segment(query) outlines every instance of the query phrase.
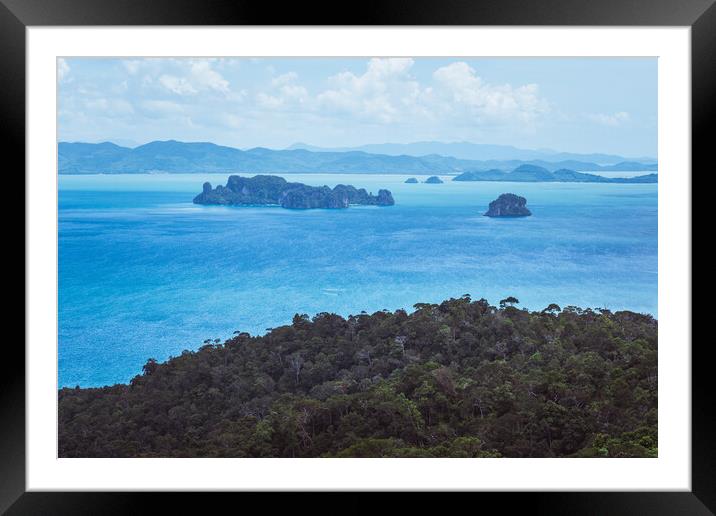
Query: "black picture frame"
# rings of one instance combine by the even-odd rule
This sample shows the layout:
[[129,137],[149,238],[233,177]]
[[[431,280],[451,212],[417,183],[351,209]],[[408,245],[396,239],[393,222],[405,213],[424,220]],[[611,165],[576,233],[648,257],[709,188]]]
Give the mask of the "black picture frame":
[[[140,25],[542,25],[559,26],[691,26],[692,62],[692,164],[708,173],[707,160],[709,145],[707,128],[714,119],[716,83],[714,71],[716,60],[716,0],[440,0],[397,0],[348,4],[336,2],[329,5],[284,2],[278,5],[246,0],[151,0],[0,0],[0,64],[2,69],[0,116],[6,157],[12,155],[15,166],[5,170],[15,172],[25,165],[25,30],[27,26]],[[692,492],[567,493],[479,493],[480,503],[496,502],[507,511],[520,507],[552,514],[710,514],[716,511],[716,448],[712,440],[716,430],[710,355],[710,339],[692,342]],[[25,357],[23,348],[7,339],[0,362],[0,512],[11,514],[81,514],[136,513],[149,508],[149,495],[133,493],[53,493],[25,492]],[[374,505],[370,496],[338,507],[364,511]],[[170,499],[188,509],[184,494],[161,495],[163,507]],[[18,178],[11,179],[7,173],[5,180],[17,182],[12,191],[26,190]],[[283,498],[275,496],[262,504],[264,511]],[[413,502],[424,506],[424,498],[416,495]],[[672,344],[688,347],[689,342]]]

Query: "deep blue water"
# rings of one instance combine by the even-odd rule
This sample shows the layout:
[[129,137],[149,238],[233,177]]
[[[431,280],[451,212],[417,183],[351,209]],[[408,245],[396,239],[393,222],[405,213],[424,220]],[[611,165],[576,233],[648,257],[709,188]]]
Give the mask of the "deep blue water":
[[[397,203],[395,207],[354,207],[344,210],[288,210],[276,207],[210,207],[190,203],[207,178],[214,184],[225,183],[226,175],[59,176],[59,386],[94,386],[129,381],[150,357],[162,360],[200,346],[206,338],[227,338],[236,330],[263,333],[267,328],[289,323],[294,313],[336,312],[342,314],[411,307],[418,302],[436,302],[468,293],[495,303],[512,294],[530,309],[542,309],[550,303],[657,313],[657,185],[449,182],[440,185],[402,184],[407,175],[290,175],[288,179],[315,185],[345,183],[375,191],[384,186],[392,191]],[[489,202],[505,191],[525,196],[534,216],[520,219],[493,219],[482,216]]]

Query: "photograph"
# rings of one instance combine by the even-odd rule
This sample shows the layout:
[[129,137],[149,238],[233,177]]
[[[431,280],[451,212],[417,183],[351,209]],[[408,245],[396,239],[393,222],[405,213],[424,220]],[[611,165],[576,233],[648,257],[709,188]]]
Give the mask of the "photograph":
[[59,458],[658,458],[659,156],[658,57],[210,56],[135,57],[69,56],[56,57],[57,132],[57,452]]

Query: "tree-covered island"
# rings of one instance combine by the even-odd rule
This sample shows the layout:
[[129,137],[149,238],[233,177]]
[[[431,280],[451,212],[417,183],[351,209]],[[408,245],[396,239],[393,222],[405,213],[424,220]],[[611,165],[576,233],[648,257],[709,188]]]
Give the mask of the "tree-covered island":
[[278,205],[285,208],[299,209],[322,208],[346,208],[352,205],[366,205],[389,206],[394,205],[394,200],[390,191],[381,188],[376,196],[362,188],[358,189],[351,185],[336,185],[332,190],[329,186],[315,187],[299,183],[288,182],[280,176],[262,175],[247,177],[231,175],[228,179],[226,186],[219,185],[214,189],[209,182],[203,183],[203,191],[192,200],[196,204],[235,205]]
[[435,304],[417,304],[413,313],[402,310],[360,314],[344,318],[334,314],[296,315],[291,324],[273,329],[261,337],[239,332],[226,342],[208,341],[195,352],[186,351],[162,364],[150,359],[131,383],[99,388],[64,388],[59,391],[59,457],[657,457],[657,321],[651,316],[625,311],[594,310],[552,305],[541,311],[520,310],[514,296],[502,300],[499,307],[465,296]]
[[488,211],[483,215],[490,217],[523,217],[530,216],[531,212],[526,206],[527,200],[523,197],[510,193],[503,193],[495,200],[489,203]]

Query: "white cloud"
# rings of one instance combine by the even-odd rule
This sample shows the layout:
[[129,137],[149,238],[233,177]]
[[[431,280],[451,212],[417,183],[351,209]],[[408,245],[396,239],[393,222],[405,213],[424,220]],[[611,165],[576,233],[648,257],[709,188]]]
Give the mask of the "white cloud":
[[197,91],[187,79],[182,77],[178,77],[171,75],[161,75],[159,79],[160,84],[170,91],[178,95],[188,95],[197,93]]
[[[467,63],[445,61],[431,68],[410,58],[375,58],[363,61],[362,70],[355,68],[357,61],[346,61],[346,68],[331,67],[332,72],[323,74],[314,67],[301,68],[301,62],[287,69],[282,61],[272,61],[240,67],[238,61],[200,58],[133,58],[115,61],[113,66],[104,65],[103,73],[86,73],[90,66],[70,60],[65,64],[72,67],[72,82],[65,81],[61,89],[62,109],[73,114],[75,131],[91,131],[81,127],[78,116],[104,118],[109,128],[113,116],[140,132],[151,133],[153,138],[178,138],[191,133],[193,139],[209,139],[222,131],[265,145],[269,142],[311,139],[307,134],[322,134],[335,139],[342,133],[346,139],[470,139],[492,137],[500,131],[512,135],[521,130],[534,131],[535,124],[550,108],[535,84],[495,84],[489,82]],[[61,72],[62,63],[58,60],[58,79]]]
[[199,87],[199,89],[208,89],[223,93],[229,93],[229,82],[218,72],[212,69],[210,64],[211,60],[205,59],[200,60],[193,60],[191,64],[191,82]]
[[335,112],[355,115],[359,118],[385,123],[393,122],[401,115],[401,111],[411,111],[420,95],[420,84],[408,74],[414,62],[411,58],[373,58],[368,63],[366,72],[360,76],[350,72],[342,72],[330,78],[331,88],[317,95],[316,100],[319,108]]
[[548,111],[549,107],[546,101],[539,96],[539,90],[537,84],[531,84],[515,87],[509,84],[497,85],[486,83],[477,75],[475,70],[464,62],[455,62],[438,69],[432,74],[436,84],[436,93],[449,103],[443,107],[456,113],[460,112],[476,118],[475,122],[501,122],[513,120],[524,122],[532,122],[540,115]]
[[57,73],[58,81],[62,82],[63,80],[67,78],[70,72],[70,67],[66,61],[66,60],[62,58],[57,58]]
[[289,72],[278,76],[271,81],[271,85],[275,87],[279,87],[284,85],[295,81],[299,76],[294,72]]
[[259,92],[256,97],[258,104],[262,107],[272,109],[276,109],[281,107],[284,103],[283,99],[276,96],[271,95],[261,92]]
[[174,58],[148,58],[140,60],[123,60],[122,65],[130,76],[141,76],[140,84],[146,87],[156,86],[170,93],[181,96],[194,95],[204,92],[213,92],[225,95],[230,95],[230,84],[213,66],[221,66],[225,61],[213,58],[190,59]]
[[422,84],[410,74],[414,61],[409,58],[396,58],[380,59],[374,58],[369,61],[365,73],[358,75],[351,72],[343,72],[330,78],[331,88],[316,95],[316,103],[319,110],[351,115],[360,119],[384,124],[413,122],[417,120],[451,122],[474,125],[519,123],[527,125],[531,124],[540,116],[549,111],[549,105],[539,94],[538,85],[532,84],[519,86],[490,84],[483,81],[466,62],[455,62],[435,70],[432,76],[432,84]]
[[113,117],[118,117],[130,115],[134,113],[134,109],[130,102],[123,99],[113,98],[95,98],[84,101],[86,110],[98,115]]
[[308,99],[309,95],[307,90],[305,87],[296,85],[286,85],[281,88],[281,93],[285,99],[296,101],[300,103]]
[[273,78],[270,83],[271,87],[269,93],[263,91],[258,93],[256,96],[257,103],[262,107],[273,110],[282,109],[294,109],[298,106],[308,102],[310,99],[309,91],[303,86],[295,84],[299,76],[294,72],[288,72]]
[[614,127],[621,125],[626,122],[630,121],[630,116],[628,112],[623,111],[619,111],[612,114],[605,114],[601,113],[591,114],[587,114],[586,117],[596,123],[607,126]]

